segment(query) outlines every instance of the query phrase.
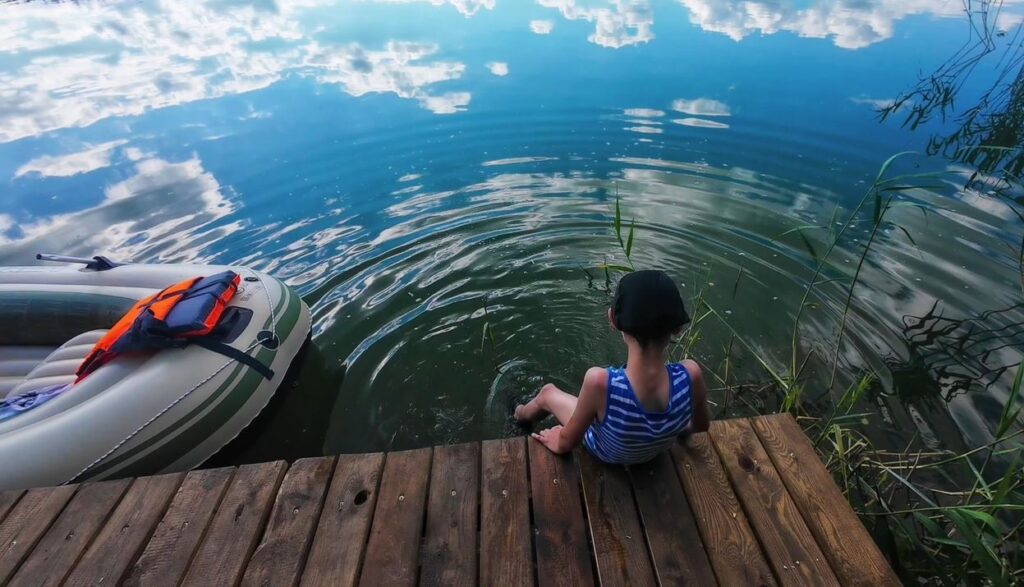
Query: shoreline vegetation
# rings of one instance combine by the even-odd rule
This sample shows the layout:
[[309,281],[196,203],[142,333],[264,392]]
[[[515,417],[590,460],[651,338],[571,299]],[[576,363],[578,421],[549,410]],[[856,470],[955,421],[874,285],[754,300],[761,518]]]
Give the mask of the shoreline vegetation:
[[[1009,395],[987,443],[960,451],[927,448],[917,433],[902,447],[885,446],[872,440],[871,427],[884,426],[878,375],[871,371],[853,373],[842,367],[852,310],[858,304],[857,287],[880,230],[894,229],[916,247],[912,233],[887,216],[896,207],[914,206],[927,216],[931,211],[912,197],[913,191],[940,188],[944,173],[890,174],[893,165],[911,153],[898,153],[885,161],[871,185],[846,217],[837,207],[827,224],[798,226],[781,234],[777,240],[796,239],[808,250],[812,271],[793,319],[787,365],[751,342],[707,296],[708,273],[693,280],[698,287],[690,303],[693,320],[671,351],[673,361],[689,357],[704,340],[701,331],[710,325],[724,329],[729,338],[721,353],[710,353],[721,360],[705,366],[712,398],[718,400],[716,419],[736,407],[754,414],[788,411],[795,416],[844,493],[904,582],[944,585],[977,584],[1012,585],[1024,582],[1024,426],[1022,388],[1024,364],[998,373],[1012,379]],[[801,322],[809,309],[830,311],[821,287],[838,288],[842,305],[835,311],[836,333],[830,349],[808,348],[801,339]],[[637,231],[635,219],[626,224],[617,191],[612,227],[622,262],[605,262],[596,268],[603,273],[605,290],[610,291],[615,275],[634,270],[633,251]],[[734,374],[737,360],[752,361],[765,376],[763,380],[739,381]],[[852,248],[858,259],[854,266],[829,262],[835,251]],[[852,227],[867,227],[867,239],[844,238]],[[745,272],[741,267],[732,286],[732,297],[742,285]],[[1007,204],[1024,220],[1012,199]],[[1022,260],[1020,281],[1024,285],[1024,264]],[[1016,254],[1024,260],[1024,247]]]

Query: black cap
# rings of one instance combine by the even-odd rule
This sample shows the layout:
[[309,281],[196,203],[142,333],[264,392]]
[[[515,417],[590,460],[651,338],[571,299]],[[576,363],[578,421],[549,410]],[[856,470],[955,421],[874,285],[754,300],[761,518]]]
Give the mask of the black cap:
[[642,270],[627,274],[621,278],[618,284],[613,310],[616,324],[619,329],[642,340],[657,340],[668,336],[690,321],[677,286],[665,272],[658,270]]

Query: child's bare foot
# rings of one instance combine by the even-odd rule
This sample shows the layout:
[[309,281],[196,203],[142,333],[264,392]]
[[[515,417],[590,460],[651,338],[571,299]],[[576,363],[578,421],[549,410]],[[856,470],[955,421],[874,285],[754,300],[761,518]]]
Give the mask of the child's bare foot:
[[527,404],[520,404],[515,407],[513,414],[515,421],[519,424],[526,424],[532,420],[526,416]]

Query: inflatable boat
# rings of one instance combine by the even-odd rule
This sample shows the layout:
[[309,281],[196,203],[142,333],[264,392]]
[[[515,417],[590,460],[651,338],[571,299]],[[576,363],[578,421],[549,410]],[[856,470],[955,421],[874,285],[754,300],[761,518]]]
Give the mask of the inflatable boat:
[[[179,265],[118,264],[101,257],[82,259],[40,255],[39,259],[83,263],[79,266],[0,267],[0,410],[6,410],[0,419],[0,489],[13,489],[186,470],[202,464],[241,432],[270,401],[310,334],[310,312],[298,295],[274,277],[243,267]],[[158,304],[173,304],[172,313],[204,312],[207,329],[156,344],[142,317],[152,320]],[[208,279],[220,288],[214,297],[202,297]]]

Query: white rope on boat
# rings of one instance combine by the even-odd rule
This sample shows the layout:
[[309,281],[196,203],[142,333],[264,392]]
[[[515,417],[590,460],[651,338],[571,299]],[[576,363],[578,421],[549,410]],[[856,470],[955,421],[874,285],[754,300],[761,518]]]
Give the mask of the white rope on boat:
[[[68,484],[82,476],[95,466],[109,457],[148,426],[172,409],[195,391],[216,377],[236,361],[232,359],[226,362],[212,373],[177,398],[170,404],[137,428],[108,451],[88,465],[64,483]],[[277,322],[273,304],[268,289],[260,276],[257,272],[250,270],[253,276],[263,288],[271,319],[270,330],[277,340]],[[243,352],[247,354],[263,343],[256,341]]]

